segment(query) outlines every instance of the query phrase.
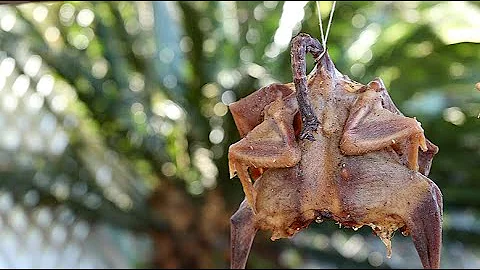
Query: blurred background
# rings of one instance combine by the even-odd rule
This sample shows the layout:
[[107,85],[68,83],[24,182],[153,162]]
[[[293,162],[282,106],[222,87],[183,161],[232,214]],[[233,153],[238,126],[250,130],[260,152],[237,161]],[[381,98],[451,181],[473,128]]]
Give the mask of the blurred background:
[[[228,179],[227,147],[240,139],[227,105],[270,83],[292,81],[289,45],[292,37],[301,31],[320,39],[319,21],[315,1],[280,2],[276,1],[220,2],[102,2],[74,1],[0,5],[0,222],[0,268],[224,268],[229,266],[229,219],[244,197],[238,178]],[[480,126],[480,92],[474,89],[480,77],[480,2],[345,2],[337,2],[328,42],[329,52],[339,71],[364,84],[377,76],[383,79],[395,103],[408,116],[415,116],[421,122],[427,137],[441,149],[434,160],[430,177],[442,190],[444,197],[444,238],[442,254],[442,268],[480,268]],[[251,268],[419,268],[421,264],[410,238],[397,233],[393,239],[393,257],[387,260],[384,244],[367,227],[354,232],[327,221],[321,224],[314,223],[291,239],[269,241],[269,231],[257,234],[247,266]],[[321,1],[325,29],[332,1]],[[309,56],[308,68],[313,67]]]

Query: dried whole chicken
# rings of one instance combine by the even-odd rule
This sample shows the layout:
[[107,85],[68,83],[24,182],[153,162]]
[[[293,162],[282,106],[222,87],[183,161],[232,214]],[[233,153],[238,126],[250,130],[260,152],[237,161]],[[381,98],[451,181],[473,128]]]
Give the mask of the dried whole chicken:
[[[438,147],[425,138],[423,130],[416,119],[404,116],[394,104],[380,79],[376,79],[365,85],[353,81],[338,71],[320,43],[309,35],[301,33],[293,39],[291,55],[293,75],[293,83],[268,85],[229,106],[242,139],[230,146],[228,158],[231,178],[237,175],[241,181],[246,198],[231,219],[231,268],[244,268],[257,230],[271,230],[273,240],[292,236],[315,220],[332,219],[344,226],[356,229],[365,225],[370,226],[386,245],[388,256],[392,253],[390,241],[394,231],[399,230],[405,235],[411,235],[424,268],[439,268],[442,236],[442,194],[436,184],[428,178],[433,157],[438,151]],[[305,58],[308,52],[315,58],[315,69],[307,77]]]

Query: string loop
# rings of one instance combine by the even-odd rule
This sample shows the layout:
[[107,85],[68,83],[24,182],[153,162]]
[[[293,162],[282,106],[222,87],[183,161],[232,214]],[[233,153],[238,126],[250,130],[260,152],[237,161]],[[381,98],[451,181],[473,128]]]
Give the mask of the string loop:
[[332,7],[330,13],[329,19],[325,35],[324,35],[321,11],[320,1],[316,1],[317,8],[318,12],[320,31],[321,35],[321,40],[323,48],[323,52],[320,54],[316,60],[318,62],[323,56],[327,50],[327,42],[330,29],[332,22],[334,12],[336,4],[336,1],[333,1]]

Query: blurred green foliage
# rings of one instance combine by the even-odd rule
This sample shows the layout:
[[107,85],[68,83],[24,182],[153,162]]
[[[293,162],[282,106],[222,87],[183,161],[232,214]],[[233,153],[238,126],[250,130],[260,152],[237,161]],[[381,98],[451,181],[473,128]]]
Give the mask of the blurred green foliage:
[[[0,73],[5,79],[2,118],[15,119],[22,112],[28,114],[33,101],[40,100],[41,106],[29,116],[34,119],[21,137],[34,131],[48,139],[52,127],[66,134],[66,144],[58,152],[36,151],[25,142],[12,147],[6,138],[0,152],[2,185],[16,194],[19,199],[29,190],[37,190],[41,196],[40,203],[64,203],[93,222],[104,221],[134,230],[150,231],[158,242],[152,267],[226,267],[229,263],[229,218],[244,197],[238,179],[229,180],[227,161],[228,146],[240,138],[226,105],[272,82],[288,82],[292,80],[289,47],[290,38],[301,31],[320,39],[316,2],[239,1],[234,2],[75,2],[50,2],[2,6],[0,10]],[[434,160],[431,177],[442,190],[444,197],[444,266],[474,267],[480,264],[479,248],[480,170],[480,138],[479,134],[480,93],[474,89],[480,67],[480,4],[476,2],[343,2],[337,3],[328,41],[329,52],[339,71],[362,83],[381,76],[398,107],[406,114],[420,120],[428,138],[441,148]],[[393,240],[394,258],[384,261],[385,252],[380,240],[363,229],[355,233],[327,222],[321,225],[314,224],[291,240],[270,242],[268,232],[257,235],[249,261],[249,267],[339,267],[420,267],[411,241],[398,235]],[[28,76],[27,92],[7,90],[22,73]],[[332,3],[322,1],[322,16],[327,18]],[[12,97],[19,104],[17,110],[7,110]],[[8,75],[9,62],[14,59],[14,68]],[[40,121],[46,121],[46,128],[36,127]],[[308,68],[312,68],[312,59],[308,59]]]

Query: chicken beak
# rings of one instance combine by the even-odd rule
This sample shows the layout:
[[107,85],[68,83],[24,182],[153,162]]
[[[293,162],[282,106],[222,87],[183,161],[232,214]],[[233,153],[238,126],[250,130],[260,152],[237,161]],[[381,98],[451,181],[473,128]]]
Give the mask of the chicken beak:
[[408,229],[412,237],[416,249],[424,268],[438,269],[440,266],[440,261],[442,237],[442,195],[437,185],[430,180],[430,192],[417,206],[406,221]]
[[254,238],[256,234],[257,230],[254,225],[254,214],[252,210],[248,205],[247,201],[244,200],[235,214],[230,218],[231,224],[231,269],[244,269],[247,261]]

